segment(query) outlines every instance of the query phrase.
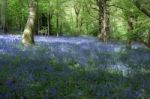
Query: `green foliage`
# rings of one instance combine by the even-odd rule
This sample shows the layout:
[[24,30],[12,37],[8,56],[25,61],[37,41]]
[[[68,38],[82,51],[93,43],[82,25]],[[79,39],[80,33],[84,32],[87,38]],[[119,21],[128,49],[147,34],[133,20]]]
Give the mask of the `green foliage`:
[[[37,23],[35,23],[40,25],[38,30],[43,34],[47,32],[48,32],[48,24],[47,22],[49,21],[51,26],[50,30],[53,35],[72,35],[76,36],[83,35],[88,35],[97,36],[99,33],[99,15],[103,14],[97,9],[99,9],[97,4],[96,1],[92,0],[38,0],[38,16]],[[132,1],[133,0],[108,0],[108,5],[107,3],[108,8],[109,26],[109,34],[110,38],[116,39],[127,40],[129,39],[134,40],[139,38],[144,40],[148,40],[148,35],[150,24],[150,19],[146,16],[136,7]],[[28,8],[29,0],[24,1],[20,0],[8,0],[7,3],[7,23],[8,23],[11,30],[12,31],[16,31],[20,30],[23,31],[24,26],[25,26],[28,14]],[[134,18],[133,26],[133,30],[129,32],[128,30],[129,24],[128,25],[128,20],[130,16],[133,16]],[[140,2],[141,6],[145,7],[145,9],[149,10],[149,1],[142,0],[138,2]],[[46,16],[44,17],[45,22],[42,19],[42,15]],[[1,1],[0,1],[0,7],[1,5]],[[50,20],[47,19],[50,18]]]
[[7,7],[7,20],[8,20],[10,24],[11,21],[11,23],[9,27],[11,27],[13,30],[13,28],[17,29],[18,27],[22,26],[23,29],[24,27],[24,26],[26,23],[28,12],[28,8],[27,4],[24,3],[18,0],[12,0],[14,1],[11,0],[6,1],[8,2]]

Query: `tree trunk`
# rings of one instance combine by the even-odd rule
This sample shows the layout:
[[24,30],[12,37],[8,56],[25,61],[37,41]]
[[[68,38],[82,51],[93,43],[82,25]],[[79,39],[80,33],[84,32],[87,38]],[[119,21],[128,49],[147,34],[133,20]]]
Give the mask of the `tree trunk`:
[[134,17],[133,16],[129,16],[128,21],[128,34],[129,32],[128,37],[128,43],[127,47],[130,48],[131,48],[132,38],[132,34],[131,34],[133,30],[134,29],[133,24]]
[[39,35],[39,30],[40,32],[39,26],[40,28],[39,19],[39,14],[37,13],[35,26],[35,35]]
[[47,22],[48,28],[48,37],[50,34],[50,14],[48,14]]
[[83,31],[82,32],[83,20],[85,18],[81,17],[80,20],[80,24],[78,25],[80,25],[79,29],[79,33],[82,33]]
[[[37,12],[36,13],[36,17],[35,21],[36,19],[35,28],[35,35],[39,35],[40,27],[40,23],[39,18],[40,20],[40,15],[39,14],[41,13]],[[38,5],[39,5],[37,1],[37,7],[36,11],[40,10],[38,9]]]
[[77,33],[79,29],[79,16],[80,15],[76,14],[76,23]]
[[47,21],[48,27],[48,35],[52,35],[52,26],[51,22],[52,18],[52,16],[49,12],[47,20],[48,22]]
[[102,39],[105,43],[106,42],[108,37],[108,30],[107,32],[108,29],[107,28],[109,27],[108,22],[107,7],[107,3],[106,5],[107,1],[108,0],[100,0],[99,3],[99,22],[100,28],[99,29],[100,35],[99,33],[98,38]]
[[57,30],[57,36],[59,36],[59,15],[57,11],[57,15],[56,18],[57,16],[56,22],[57,22],[56,26]]
[[37,5],[37,1],[35,0],[31,0],[29,6],[29,14],[25,29],[24,30],[22,38],[22,43],[26,45],[30,45],[34,43],[34,37],[35,27],[36,23],[35,25],[36,17]]
[[74,9],[76,17],[76,35],[79,35],[79,31],[80,33],[79,28],[80,28],[79,25],[80,25],[79,22],[80,8],[78,5],[79,4],[75,5],[74,4]]
[[99,26],[99,32],[98,30],[99,34],[98,32],[98,38],[101,39],[101,12],[99,8],[99,18],[98,22]]
[[0,30],[2,25],[2,24],[1,20],[2,22],[1,16],[2,18],[2,14],[1,9],[2,8],[0,3],[0,8],[1,6],[0,11]]
[[59,29],[60,27],[60,29],[59,33],[61,37],[63,34],[63,27],[62,16],[61,18],[60,25]]
[[1,18],[2,28],[4,32],[4,33],[8,32],[8,28],[6,20],[6,14],[7,4],[7,0],[2,0],[1,13]]
[[150,30],[148,33],[148,44],[150,47]]
[[37,20],[36,27],[36,34],[34,35],[40,35],[40,28],[41,24],[40,20],[41,20],[39,13],[37,13],[37,17],[36,22]]

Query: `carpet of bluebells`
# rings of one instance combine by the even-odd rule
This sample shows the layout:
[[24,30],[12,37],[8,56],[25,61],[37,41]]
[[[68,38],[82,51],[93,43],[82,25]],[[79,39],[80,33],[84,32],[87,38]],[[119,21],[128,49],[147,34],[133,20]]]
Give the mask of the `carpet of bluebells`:
[[119,42],[111,41],[106,43],[100,42],[97,38],[91,37],[48,37],[36,36],[35,39],[36,44],[33,46],[23,46],[21,43],[21,35],[0,35],[0,99],[146,99],[150,98],[150,49],[142,44],[134,42],[132,45],[132,49],[127,49],[125,44],[123,42]]

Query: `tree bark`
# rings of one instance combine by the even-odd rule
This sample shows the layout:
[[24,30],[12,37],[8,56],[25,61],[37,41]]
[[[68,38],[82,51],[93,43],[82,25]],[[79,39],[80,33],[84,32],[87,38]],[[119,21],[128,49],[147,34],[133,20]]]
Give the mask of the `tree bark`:
[[128,37],[128,43],[127,47],[130,48],[131,48],[132,38],[132,34],[131,34],[134,28],[133,23],[134,17],[133,16],[129,16],[128,19],[128,34],[129,32]]
[[[78,5],[74,5],[74,9],[76,17],[76,26],[77,30],[79,30],[79,20],[80,8],[79,9]],[[79,31],[77,31],[77,32],[78,32]]]
[[8,26],[6,20],[6,14],[7,4],[7,0],[2,0],[1,13],[1,18],[2,28],[5,34],[6,33],[8,32]]
[[56,23],[57,32],[57,36],[59,36],[59,16],[58,11],[56,17],[56,21],[57,25]]
[[48,22],[47,21],[48,27],[48,35],[52,35],[52,18],[53,14],[49,12],[47,20]]
[[0,8],[1,6],[0,11],[0,30],[2,27],[2,23],[1,20],[2,22],[1,16],[2,18],[2,13],[1,8],[2,8],[0,3]]
[[63,34],[63,30],[62,32],[63,28],[63,25],[62,18],[61,16],[60,26],[59,27],[60,30],[59,33],[61,37]]
[[49,12],[47,20],[48,30],[48,37],[50,34],[51,29],[49,28],[51,28],[50,25],[50,14]]
[[150,47],[150,30],[148,33],[148,44]]
[[36,23],[35,25],[36,17],[37,5],[37,1],[35,0],[31,0],[29,6],[29,14],[25,29],[24,30],[22,38],[22,43],[26,45],[29,45],[34,44],[34,37],[35,27]]
[[109,25],[108,22],[109,24],[108,19],[107,9],[108,11],[107,7],[107,3],[106,5],[107,1],[108,0],[99,0],[98,4],[99,8],[99,26],[100,26],[99,30],[100,34],[99,33],[98,38],[102,39],[105,43],[106,42],[108,38],[108,29]]

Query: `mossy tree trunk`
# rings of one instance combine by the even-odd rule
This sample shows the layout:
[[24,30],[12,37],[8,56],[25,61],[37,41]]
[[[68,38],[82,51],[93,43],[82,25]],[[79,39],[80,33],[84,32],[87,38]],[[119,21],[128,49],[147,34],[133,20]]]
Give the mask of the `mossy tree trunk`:
[[29,6],[29,14],[27,22],[23,33],[22,39],[22,43],[25,45],[29,45],[34,44],[34,35],[36,23],[35,23],[37,15],[36,16],[37,12],[37,1],[35,0],[31,0]]

